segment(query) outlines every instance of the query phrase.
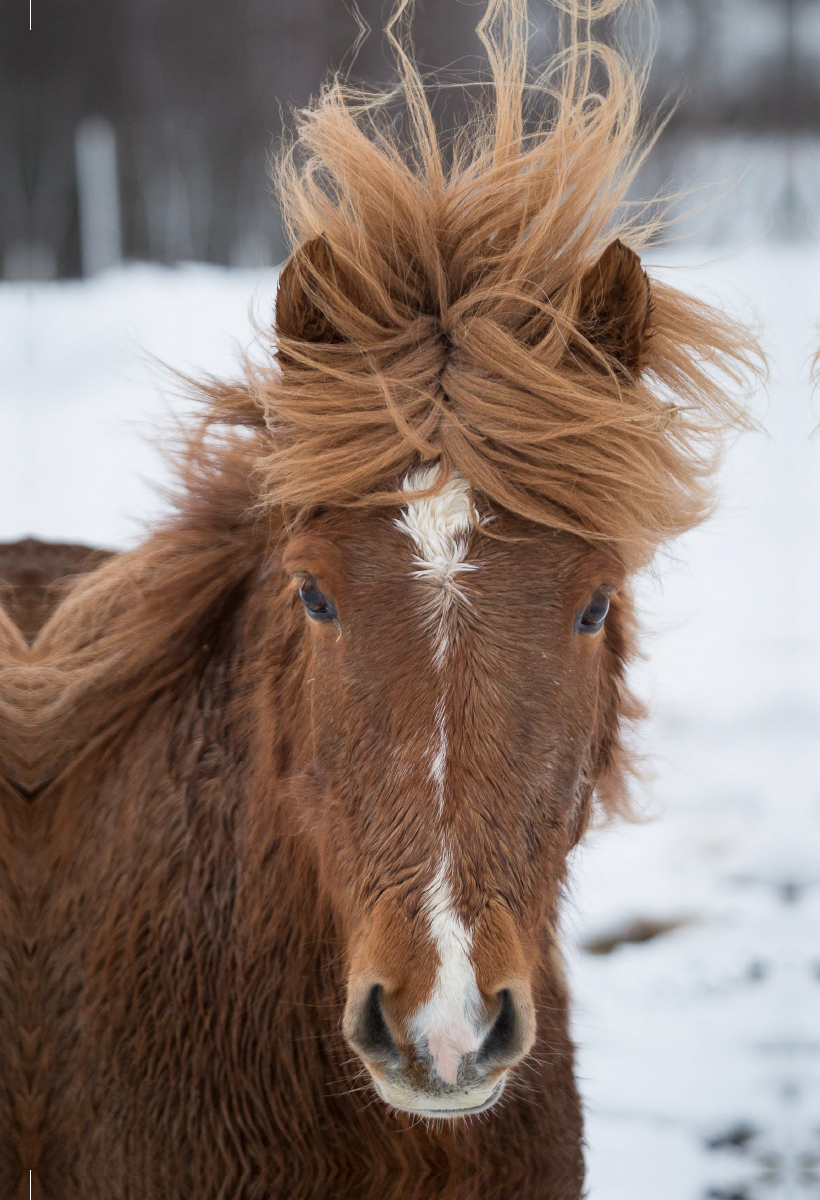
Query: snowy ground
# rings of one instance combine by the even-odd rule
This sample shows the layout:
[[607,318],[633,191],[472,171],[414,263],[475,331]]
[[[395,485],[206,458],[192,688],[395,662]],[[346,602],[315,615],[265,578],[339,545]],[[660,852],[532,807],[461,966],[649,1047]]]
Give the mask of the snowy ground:
[[[813,412],[808,363],[820,337],[820,249],[763,245],[695,270],[683,265],[708,258],[692,248],[663,255],[681,285],[727,302],[739,315],[760,318],[772,360],[772,383],[756,407],[768,434],[746,436],[731,450],[724,473],[722,506],[714,521],[685,539],[641,587],[648,657],[635,676],[654,713],[642,736],[652,775],[642,801],[653,821],[596,832],[576,856],[572,904],[565,923],[581,1081],[587,1109],[591,1200],[780,1200],[820,1196],[820,638],[813,605],[820,597],[820,439],[809,441],[820,407]],[[147,481],[164,477],[160,458],[144,439],[179,402],[168,401],[150,354],[185,370],[230,372],[238,346],[249,343],[248,302],[254,295],[261,320],[270,315],[275,276],[191,266],[173,271],[136,265],[89,283],[0,284],[0,541],[25,534],[114,546],[134,544],[142,521],[162,507]],[[624,940],[666,925],[678,927],[642,942]]]

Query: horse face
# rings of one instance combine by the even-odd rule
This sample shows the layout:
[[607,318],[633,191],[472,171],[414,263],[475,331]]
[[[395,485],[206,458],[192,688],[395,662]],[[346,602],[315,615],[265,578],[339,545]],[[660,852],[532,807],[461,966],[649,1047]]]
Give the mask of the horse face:
[[[622,573],[611,555],[570,536],[509,516],[482,515],[491,538],[476,530],[467,481],[455,473],[441,494],[386,513],[319,518],[295,536],[285,555],[295,606],[304,608],[313,805],[307,818],[347,946],[349,969],[343,1033],[367,1066],[379,1096],[396,1108],[437,1117],[480,1112],[499,1099],[508,1072],[530,1052],[536,1036],[534,993],[544,981],[563,995],[552,924],[567,853],[585,827],[593,786],[613,763],[623,651]],[[419,472],[404,485],[417,490],[435,481],[435,468]]]

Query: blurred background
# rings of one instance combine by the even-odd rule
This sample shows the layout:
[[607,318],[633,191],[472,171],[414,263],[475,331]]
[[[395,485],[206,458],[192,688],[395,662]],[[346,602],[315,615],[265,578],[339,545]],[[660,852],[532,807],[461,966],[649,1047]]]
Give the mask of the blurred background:
[[[638,197],[688,190],[673,206],[673,240],[646,255],[650,271],[755,325],[770,359],[770,385],[751,402],[760,430],[731,446],[720,479],[716,517],[681,540],[637,584],[645,654],[632,680],[653,714],[641,733],[647,773],[637,801],[651,821],[594,832],[573,857],[564,932],[580,1083],[586,1107],[590,1200],[819,1200],[820,1171],[820,636],[812,605],[820,590],[820,447],[810,363],[820,343],[820,0],[657,0],[657,51],[645,104],[674,112],[635,186]],[[266,167],[292,106],[304,105],[332,68],[375,83],[391,78],[381,27],[389,4],[360,0],[359,21],[344,0],[32,0],[30,32],[26,0],[0,0],[0,266],[0,540],[36,536],[123,549],[135,543],[168,502],[154,486],[168,481],[162,431],[189,406],[157,361],[191,373],[235,373],[240,350],[255,353],[251,317],[269,325],[284,246]],[[419,59],[432,69],[478,70],[480,2],[418,0],[414,32]],[[535,58],[549,55],[556,31],[547,0],[531,0]],[[457,91],[443,90],[435,110],[446,128],[464,112]],[[651,39],[645,24],[634,20],[623,32],[647,56]],[[373,29],[353,53],[360,27]]]
[[[277,215],[270,202],[266,164],[290,107],[305,104],[329,69],[349,70],[352,78],[376,83],[390,77],[381,31],[386,0],[359,0],[360,21],[373,30],[353,56],[358,27],[352,2],[329,0],[33,0],[30,19],[25,0],[5,0],[0,59],[0,255],[6,279],[78,277],[120,257],[166,263],[191,260],[252,268],[280,261],[284,251]],[[757,237],[770,228],[781,237],[806,237],[808,217],[820,189],[817,147],[820,125],[820,4],[815,0],[657,0],[658,48],[646,103],[652,112],[671,96],[682,101],[669,122],[643,182],[648,193],[662,186],[709,184],[709,198],[745,177],[745,185],[700,216],[699,232],[706,241]],[[475,68],[480,62],[477,3],[419,0],[414,30],[419,60],[433,68]],[[533,0],[534,54],[547,53],[553,31],[549,3]],[[460,107],[451,92],[444,121],[457,119]]]

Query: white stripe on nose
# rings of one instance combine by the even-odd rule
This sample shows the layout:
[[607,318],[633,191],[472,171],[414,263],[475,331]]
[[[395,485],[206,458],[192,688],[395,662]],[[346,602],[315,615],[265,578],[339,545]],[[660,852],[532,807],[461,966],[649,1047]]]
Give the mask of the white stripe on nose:
[[412,1040],[419,1050],[426,1050],[439,1077],[448,1084],[456,1084],[458,1065],[464,1055],[478,1050],[482,1042],[480,1017],[481,999],[471,958],[472,935],[455,911],[449,880],[449,856],[445,853],[442,857],[436,876],[425,892],[425,910],[428,918],[430,934],[438,953],[439,965],[433,990],[428,1000],[416,1011],[409,1024],[409,1032]]
[[[437,874],[426,889],[424,903],[430,935],[440,960],[431,996],[410,1019],[408,1033],[419,1051],[429,1054],[436,1073],[445,1083],[456,1084],[459,1064],[464,1055],[478,1050],[482,1041],[480,1022],[481,999],[471,958],[472,934],[455,911],[450,881],[452,862],[443,837]],[[407,504],[395,524],[415,542],[415,576],[433,586],[431,615],[437,619],[433,641],[433,667],[443,676],[449,647],[447,611],[459,592],[458,575],[475,570],[477,564],[464,562],[477,516],[472,503],[469,481],[455,468],[439,494]],[[436,706],[434,747],[429,755],[430,773],[441,817],[445,806],[448,747],[446,720],[447,683],[442,678],[442,691]],[[415,469],[403,482],[405,492],[422,491],[434,486],[439,476],[440,464]]]

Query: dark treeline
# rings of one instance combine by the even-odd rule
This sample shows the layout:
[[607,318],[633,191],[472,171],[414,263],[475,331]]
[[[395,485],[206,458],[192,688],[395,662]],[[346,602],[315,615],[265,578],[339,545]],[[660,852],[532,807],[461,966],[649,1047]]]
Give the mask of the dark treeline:
[[[74,135],[82,118],[100,114],[113,124],[117,137],[124,256],[170,262],[187,259],[250,265],[279,260],[284,249],[265,169],[292,105],[303,105],[329,70],[348,67],[358,23],[343,0],[34,0],[32,32],[25,0],[2,0],[5,11],[0,63],[0,252],[24,245],[37,246],[59,276],[79,275],[81,264]],[[657,0],[659,48],[647,100],[653,107],[670,95],[683,98],[665,133],[659,161],[665,171],[680,145],[729,134],[785,138],[820,133],[819,7],[815,0]],[[418,0],[414,34],[419,59],[432,68],[480,66],[480,46],[474,30],[482,5],[451,0]],[[373,30],[361,45],[350,75],[353,80],[386,81],[391,72],[380,30],[389,5],[386,0],[360,0],[359,9]],[[537,0],[530,7],[538,33],[536,51],[549,52],[549,3]],[[449,91],[442,100],[443,120],[458,120],[458,95]]]

